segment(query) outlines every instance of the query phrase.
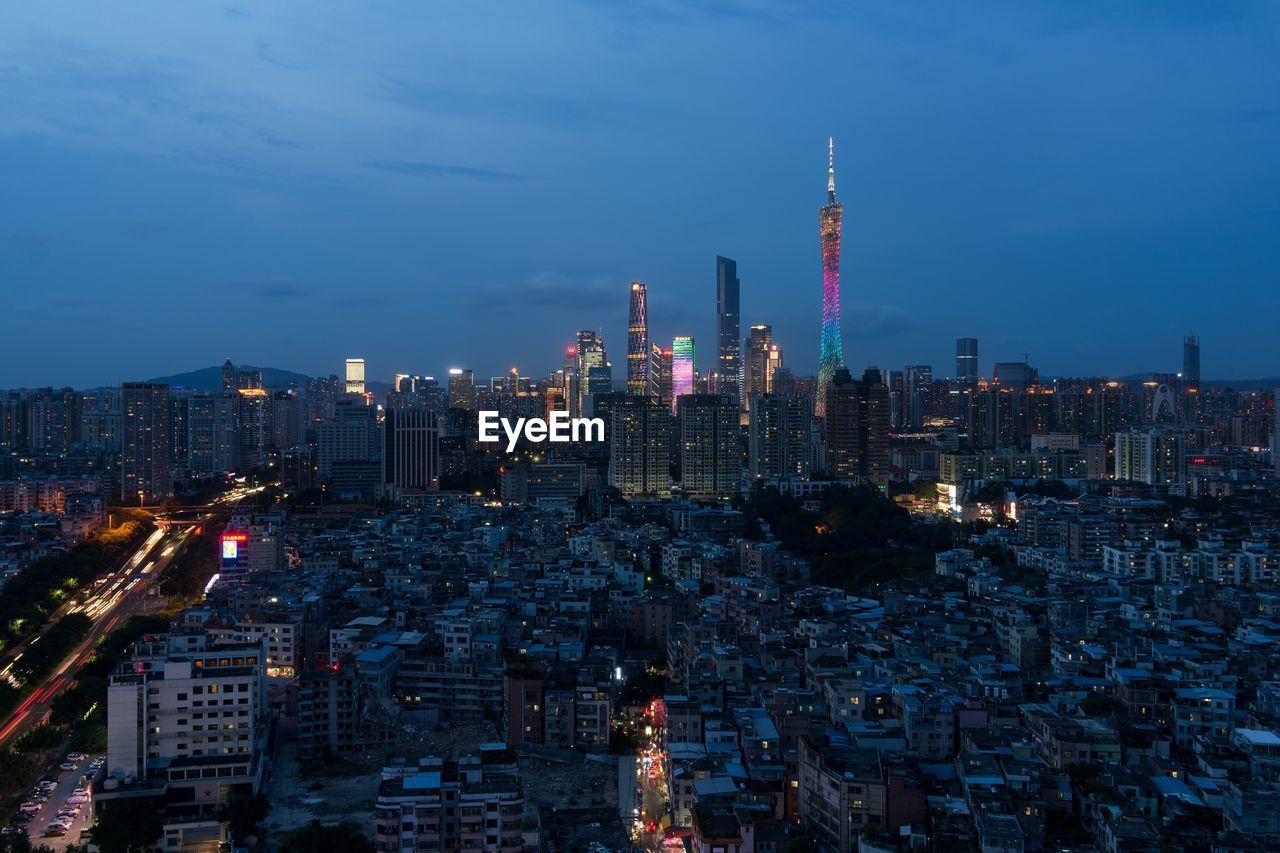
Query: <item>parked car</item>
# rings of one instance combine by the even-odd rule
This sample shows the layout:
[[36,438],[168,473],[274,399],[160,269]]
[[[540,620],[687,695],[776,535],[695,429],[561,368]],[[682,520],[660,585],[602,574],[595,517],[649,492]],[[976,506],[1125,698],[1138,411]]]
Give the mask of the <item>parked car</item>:
[[75,752],[68,754],[66,757],[67,761],[77,763],[82,762],[87,759],[87,755],[83,753]]

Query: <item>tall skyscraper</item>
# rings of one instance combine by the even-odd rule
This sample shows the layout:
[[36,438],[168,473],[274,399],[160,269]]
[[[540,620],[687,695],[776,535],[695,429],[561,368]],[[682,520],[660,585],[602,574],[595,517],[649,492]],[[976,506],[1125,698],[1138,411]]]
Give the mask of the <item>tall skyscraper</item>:
[[383,428],[382,490],[385,495],[398,498],[404,492],[438,491],[440,472],[440,434],[436,414],[423,406],[407,406],[386,410]]
[[173,495],[169,466],[169,386],[160,383],[132,382],[121,385],[122,419],[121,493],[124,503],[154,504]]
[[673,431],[673,417],[671,411],[654,399],[627,395],[615,401],[612,407],[612,420],[610,434],[609,484],[628,496],[665,496],[671,493],[670,455]]
[[627,363],[627,394],[646,396],[650,394],[649,381],[649,365],[650,357],[647,320],[647,284],[633,280],[630,286]]
[[904,386],[903,391],[903,422],[908,428],[917,429],[923,425],[924,419],[930,408],[930,400],[932,388],[932,375],[931,366],[923,365],[909,365],[904,368],[903,375]]
[[448,387],[448,407],[468,411],[474,411],[476,407],[476,395],[473,370],[469,369],[451,368],[449,372]]
[[956,371],[955,376],[962,388],[971,389],[976,385],[978,377],[978,338],[957,338],[956,343]]
[[1201,379],[1200,368],[1200,343],[1197,335],[1189,335],[1184,338],[1182,379],[1187,387],[1198,387]]
[[741,400],[740,327],[740,283],[736,270],[736,261],[717,255],[716,260],[717,302],[717,361],[709,390],[713,393],[729,394],[737,405]]
[[695,342],[693,336],[678,336],[673,339],[672,352],[672,409],[674,412],[676,401],[681,396],[694,393],[696,366]]
[[236,368],[229,358],[224,361],[221,371],[221,390],[225,393],[236,391]]
[[587,398],[593,395],[612,392],[611,362],[609,362],[603,338],[594,331],[584,330],[578,333],[576,352],[576,407],[570,411],[577,417],[591,409],[586,403]]
[[198,477],[213,477],[235,469],[239,437],[237,422],[239,396],[236,391],[213,394],[198,394],[187,400],[188,466],[192,474]]
[[728,394],[694,394],[677,398],[677,418],[679,422],[680,484],[684,493],[693,498],[725,500],[739,493],[741,485],[741,453],[739,443],[739,410],[737,402]]
[[749,456],[750,472],[753,478],[809,477],[811,473],[810,430],[812,414],[812,404],[810,398],[789,394],[754,395],[750,399]]
[[365,394],[365,363],[363,358],[348,358],[345,363],[345,391],[349,394]]
[[742,363],[742,409],[749,411],[751,399],[757,396],[776,393],[774,386],[774,374],[783,364],[781,347],[772,341],[772,331],[769,325],[753,325],[745,342]]
[[649,372],[650,391],[649,395],[658,401],[669,410],[673,410],[672,373],[673,350],[661,348],[658,344],[652,344]]
[[823,272],[823,303],[818,384],[815,396],[815,413],[817,417],[825,417],[826,394],[836,370],[844,364],[840,318],[840,296],[839,269],[842,216],[842,204],[836,200],[833,139],[829,138],[828,203],[820,209],[820,238]]
[[889,404],[888,389],[881,383],[879,370],[868,369],[860,381],[854,381],[846,368],[839,368],[828,391],[826,425],[826,449],[825,468],[828,476],[839,478],[858,478],[884,488],[889,480]]

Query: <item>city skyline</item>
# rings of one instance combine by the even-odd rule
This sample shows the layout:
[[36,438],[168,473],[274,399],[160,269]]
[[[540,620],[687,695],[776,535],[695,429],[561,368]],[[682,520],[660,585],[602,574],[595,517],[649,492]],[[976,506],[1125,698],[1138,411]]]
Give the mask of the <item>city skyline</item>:
[[[306,27],[255,10],[157,9],[143,28],[113,9],[53,17],[31,9],[8,10],[0,169],[8,202],[0,216],[0,279],[9,284],[10,352],[42,354],[0,366],[0,385],[101,385],[225,358],[327,374],[331,346],[389,365],[473,363],[482,373],[552,354],[581,327],[624,340],[626,282],[650,284],[650,337],[715,339],[713,261],[717,253],[739,262],[742,324],[770,323],[799,374],[816,373],[818,353],[807,342],[821,307],[812,231],[822,141],[841,138],[845,239],[844,358],[855,372],[866,364],[948,364],[955,337],[976,336],[994,361],[1030,354],[1046,374],[1177,370],[1177,340],[1192,330],[1206,340],[1205,378],[1276,375],[1265,328],[1276,307],[1275,156],[1280,140],[1264,36],[1277,30],[1276,8],[1244,4],[1072,11],[1048,1],[1008,10],[990,3],[959,17],[932,8],[787,14],[764,4],[713,15],[688,8],[650,15],[578,6],[492,28],[461,11],[309,12]],[[740,44],[726,69],[678,51],[714,34]],[[477,348],[473,329],[451,318],[482,313],[498,333]],[[636,68],[657,69],[663,103],[630,82]],[[484,72],[446,86],[442,76],[459,61]],[[1073,327],[1062,328],[1062,299],[1080,302]],[[48,348],[42,331],[53,322],[65,331],[60,347]],[[956,112],[972,90],[984,91],[982,108]],[[112,346],[93,343],[93,328],[117,330]],[[615,217],[597,216],[603,179]],[[1144,334],[1106,336],[1133,317]],[[814,57],[811,45],[830,41],[843,50]],[[350,36],[353,48],[334,47],[334,32]],[[490,234],[502,233],[504,252],[491,252]],[[525,33],[542,33],[556,60]]]

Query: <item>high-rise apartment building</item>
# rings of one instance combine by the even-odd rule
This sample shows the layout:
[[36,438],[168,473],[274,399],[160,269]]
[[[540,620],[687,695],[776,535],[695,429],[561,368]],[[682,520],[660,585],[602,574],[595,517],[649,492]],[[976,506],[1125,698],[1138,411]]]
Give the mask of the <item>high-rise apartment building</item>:
[[816,417],[825,417],[826,395],[836,370],[844,364],[841,325],[839,267],[842,220],[842,204],[836,200],[833,139],[829,139],[828,202],[820,210],[820,239],[823,273],[823,306],[820,342],[819,374],[814,403]]
[[717,255],[716,263],[717,345],[717,360],[709,384],[709,392],[731,395],[736,405],[742,398],[740,348],[740,282],[737,275],[736,261]]
[[978,377],[978,338],[957,338],[956,343],[956,378],[962,388],[971,389],[976,385]]
[[671,491],[670,455],[673,436],[673,417],[671,411],[653,398],[628,396],[616,400],[612,408],[612,422],[610,432],[609,484],[628,496],[669,496]]
[[169,467],[169,388],[166,384],[143,382],[129,382],[121,385],[122,421],[121,485],[122,500],[126,503],[153,504],[172,496],[172,483]]
[[785,395],[763,394],[750,397],[749,440],[749,467],[752,478],[810,477],[812,471],[811,435],[812,405],[810,398],[791,394]]
[[196,477],[214,477],[236,469],[239,434],[237,423],[239,396],[235,391],[212,394],[197,394],[187,399],[187,441],[188,469]]
[[678,336],[673,339],[672,352],[672,411],[679,396],[695,393],[696,359],[695,342],[693,336]]
[[627,394],[643,396],[650,394],[649,368],[651,355],[648,335],[647,312],[647,285],[641,282],[633,281],[630,286],[627,362]]
[[471,369],[451,368],[449,372],[448,387],[448,407],[473,412],[476,408],[476,393],[474,381],[474,374]]
[[1181,433],[1162,429],[1132,429],[1115,434],[1115,479],[1137,482],[1180,490],[1185,484],[1184,438]]
[[345,393],[364,395],[366,389],[365,382],[365,363],[363,358],[350,358],[345,360]]
[[438,491],[439,487],[440,467],[440,433],[435,413],[423,407],[402,407],[386,410],[383,428],[382,487],[384,494],[396,497],[406,492]]
[[879,370],[868,369],[861,380],[855,382],[847,369],[838,369],[829,388],[827,400],[825,469],[828,476],[840,479],[858,478],[881,487],[887,486],[889,476],[889,405],[888,390],[881,381]]
[[694,498],[725,500],[740,492],[742,462],[740,445],[739,406],[731,394],[692,394],[677,398],[677,417],[679,422],[680,484],[684,494]]

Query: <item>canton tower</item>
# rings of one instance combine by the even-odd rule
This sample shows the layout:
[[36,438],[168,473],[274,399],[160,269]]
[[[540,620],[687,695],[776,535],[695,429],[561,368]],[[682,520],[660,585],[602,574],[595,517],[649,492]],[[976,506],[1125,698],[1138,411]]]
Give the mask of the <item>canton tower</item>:
[[815,417],[825,417],[826,391],[837,369],[843,366],[842,338],[840,320],[839,270],[842,206],[835,198],[834,141],[829,137],[828,203],[820,209],[819,223],[823,273],[823,302],[818,383],[815,396]]

